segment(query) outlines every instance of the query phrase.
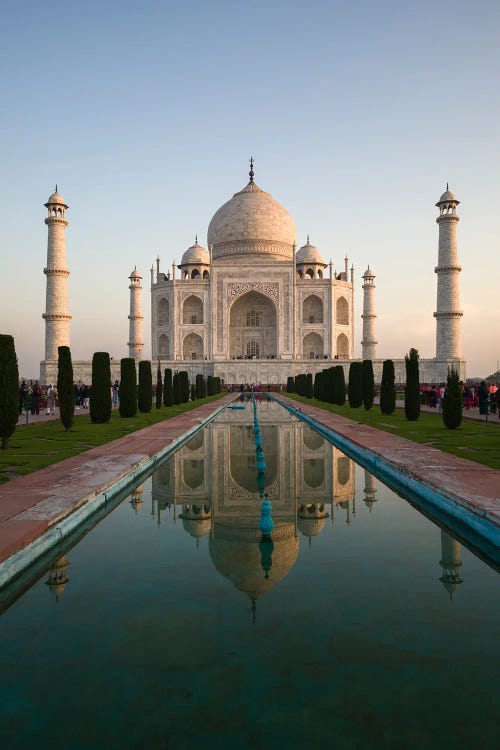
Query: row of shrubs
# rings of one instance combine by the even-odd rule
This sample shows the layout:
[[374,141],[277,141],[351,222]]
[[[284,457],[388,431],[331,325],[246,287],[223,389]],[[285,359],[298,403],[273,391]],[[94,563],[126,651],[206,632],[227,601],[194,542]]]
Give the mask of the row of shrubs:
[[[375,387],[372,360],[365,360],[361,362],[351,362],[349,370],[348,385],[345,381],[344,368],[340,365],[317,372],[313,380],[312,373],[300,374],[295,377],[289,377],[287,383],[287,392],[297,394],[307,398],[314,398],[320,401],[343,406],[347,398],[350,408],[358,408],[363,405],[368,411],[374,405]],[[417,349],[411,349],[405,357],[406,373],[406,382],[404,394],[406,418],[410,421],[416,421],[420,415],[420,404],[419,357]],[[458,374],[452,367],[448,373],[446,390],[442,406],[443,421],[447,428],[454,429],[460,426],[462,419],[462,399]],[[395,372],[393,360],[384,360],[380,390],[380,406],[382,413],[389,415],[394,412],[396,403]]]

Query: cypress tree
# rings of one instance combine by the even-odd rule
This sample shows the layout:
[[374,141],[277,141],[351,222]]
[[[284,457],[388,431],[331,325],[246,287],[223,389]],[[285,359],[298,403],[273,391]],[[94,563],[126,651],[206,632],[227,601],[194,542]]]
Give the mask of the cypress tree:
[[362,387],[362,362],[351,362],[349,370],[348,399],[350,408],[358,408],[363,404]]
[[286,389],[287,393],[294,393],[295,391],[295,378],[292,376],[288,376],[287,381],[287,387]]
[[170,407],[173,405],[174,401],[173,390],[172,371],[170,368],[166,368],[164,374],[163,397],[163,402],[165,406]]
[[321,376],[321,371],[320,371],[315,374],[314,380],[313,391],[313,395],[314,399],[319,400],[319,392]]
[[335,399],[335,381],[334,368],[328,368],[323,372],[325,372],[324,379],[324,400],[328,403],[334,403]]
[[196,377],[195,382],[196,394],[196,398],[199,399],[203,398],[203,375],[201,374],[197,374]]
[[462,421],[463,414],[462,409],[463,398],[460,386],[459,375],[457,371],[453,368],[448,369],[447,383],[442,405],[442,415],[445,426],[449,429],[455,429],[459,427]]
[[195,401],[196,399],[196,389],[195,384],[191,384],[190,389],[190,397],[191,401]]
[[345,380],[344,369],[340,364],[334,368],[335,376],[335,399],[334,403],[340,406],[344,406],[346,399],[346,387]]
[[396,397],[394,364],[392,360],[385,360],[383,363],[383,368],[381,384],[380,399],[380,406],[382,413],[389,415],[393,413],[395,409]]
[[120,417],[132,417],[136,415],[137,411],[137,391],[136,364],[134,358],[122,358],[120,364],[119,408]]
[[4,334],[0,334],[0,434],[2,438],[2,450],[6,450],[8,447],[9,440],[16,427],[19,415],[19,379],[17,358],[15,349],[14,338],[10,335]]
[[141,413],[147,413],[151,411],[152,407],[152,375],[151,362],[146,360],[139,362],[138,398],[138,408]]
[[406,377],[405,394],[405,414],[408,421],[415,421],[419,418],[420,412],[420,393],[418,353],[417,349],[411,348],[408,355],[405,356]]
[[207,396],[207,385],[206,380],[202,374],[201,379],[201,386],[202,398],[206,398]]
[[106,423],[110,420],[112,408],[111,391],[111,374],[109,353],[105,352],[97,352],[93,354],[92,365],[92,381],[90,403],[90,418],[93,423]]
[[74,390],[73,371],[70,348],[66,346],[58,346],[58,353],[57,395],[58,396],[60,415],[60,420],[65,429],[69,430],[73,425],[75,406]]
[[312,373],[307,373],[306,378],[305,388],[306,392],[305,393],[306,397],[310,399],[313,398],[313,384]]
[[155,396],[155,401],[156,409],[160,409],[162,404],[163,392],[163,385],[161,372],[160,361],[158,360],[157,374],[157,378]]
[[179,371],[179,379],[181,403],[187,403],[189,400],[190,391],[189,382],[189,377],[187,371]]
[[375,389],[373,367],[371,360],[363,360],[362,365],[362,391],[363,403],[366,410],[370,410],[373,405],[375,393]]
[[214,394],[214,386],[213,377],[212,375],[208,375],[207,380],[207,395],[210,396]]
[[179,375],[177,371],[173,376],[173,402],[176,406],[181,403],[181,395]]

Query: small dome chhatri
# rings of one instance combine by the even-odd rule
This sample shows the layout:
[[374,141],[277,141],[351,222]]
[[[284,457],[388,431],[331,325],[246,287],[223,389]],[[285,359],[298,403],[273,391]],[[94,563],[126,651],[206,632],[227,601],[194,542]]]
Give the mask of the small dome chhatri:
[[375,274],[373,270],[369,265],[367,269],[364,273],[362,278],[375,278]]
[[57,184],[55,187],[55,192],[52,194],[44,205],[47,207],[54,205],[62,206],[67,209],[68,205],[66,204],[64,199],[58,191]]
[[457,198],[455,194],[449,190],[448,182],[446,186],[446,191],[442,194],[439,200],[436,204],[436,207],[443,203],[454,202],[458,205],[461,202]]
[[322,255],[318,248],[310,243],[308,234],[306,244],[299,249],[296,254],[296,263],[309,263],[326,265]]
[[209,252],[204,247],[199,244],[196,236],[195,240],[195,244],[189,247],[184,253],[181,260],[181,265],[190,264],[190,263],[199,264],[204,264],[208,265],[210,262]]

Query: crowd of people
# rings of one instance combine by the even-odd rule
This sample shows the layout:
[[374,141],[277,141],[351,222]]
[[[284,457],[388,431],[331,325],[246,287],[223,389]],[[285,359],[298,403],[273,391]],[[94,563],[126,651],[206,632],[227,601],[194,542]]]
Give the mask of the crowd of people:
[[[478,408],[480,415],[485,415],[498,413],[500,419],[500,388],[494,383],[487,384],[484,380],[479,383],[460,383],[462,394],[463,408],[466,412],[474,408]],[[442,410],[442,405],[446,390],[446,383],[441,383],[437,385],[425,384],[420,385],[421,397],[421,404]]]

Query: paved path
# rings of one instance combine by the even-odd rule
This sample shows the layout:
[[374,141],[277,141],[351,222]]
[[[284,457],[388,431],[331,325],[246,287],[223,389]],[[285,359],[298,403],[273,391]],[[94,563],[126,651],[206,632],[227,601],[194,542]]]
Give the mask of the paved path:
[[[205,420],[223,405],[234,399],[235,394],[228,394],[219,400],[205,404],[188,412],[140,430],[119,439],[91,449],[83,453],[22,477],[16,478],[0,486],[0,564],[13,554],[45,533],[49,527],[69,515],[151,457],[155,455],[195,425]],[[37,421],[45,421],[51,418],[40,415]]]
[[419,482],[430,486],[476,514],[489,520],[500,528],[500,471],[438,450],[430,446],[414,442],[348,419],[344,417],[305,403],[287,399],[298,410],[338,433],[359,447],[369,451],[391,463],[395,468]]

